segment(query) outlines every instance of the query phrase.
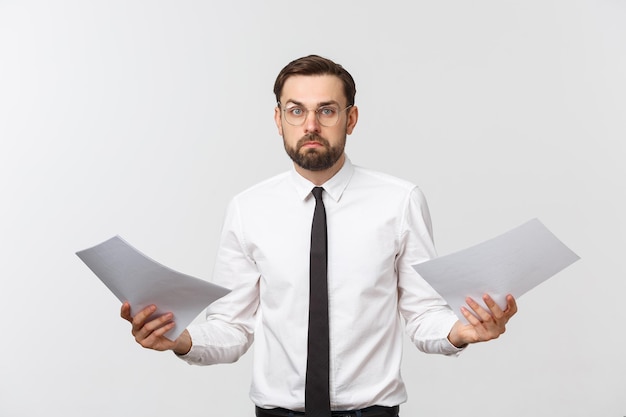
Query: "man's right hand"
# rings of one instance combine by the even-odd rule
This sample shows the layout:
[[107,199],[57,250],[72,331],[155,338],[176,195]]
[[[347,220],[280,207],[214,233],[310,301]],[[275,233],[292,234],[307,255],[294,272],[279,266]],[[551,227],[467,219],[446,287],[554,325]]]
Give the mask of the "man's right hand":
[[132,333],[138,343],[145,348],[161,351],[171,350],[180,356],[188,353],[192,345],[191,337],[186,329],[174,342],[163,335],[174,327],[173,317],[173,313],[167,313],[155,319],[145,322],[156,310],[156,306],[152,305],[147,307],[138,313],[133,317],[130,312],[131,308],[129,302],[124,302],[121,308],[121,317],[132,324]]

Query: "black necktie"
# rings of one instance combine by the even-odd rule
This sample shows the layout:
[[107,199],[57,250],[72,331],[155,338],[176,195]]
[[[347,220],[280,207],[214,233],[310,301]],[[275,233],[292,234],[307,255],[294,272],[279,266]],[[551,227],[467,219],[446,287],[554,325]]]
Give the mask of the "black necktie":
[[305,417],[330,417],[329,372],[329,335],[328,312],[327,265],[327,240],[325,208],[322,199],[323,187],[314,187],[312,192],[316,200],[316,204],[312,224],[310,258],[310,294],[307,365],[305,389]]

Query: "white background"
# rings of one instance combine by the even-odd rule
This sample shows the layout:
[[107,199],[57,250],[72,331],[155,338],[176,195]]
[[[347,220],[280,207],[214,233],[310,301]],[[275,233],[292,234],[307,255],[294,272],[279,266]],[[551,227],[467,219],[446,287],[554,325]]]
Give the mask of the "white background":
[[253,416],[253,407],[247,397],[251,367],[250,353],[233,365],[190,367],[170,354],[144,350],[132,340],[128,324],[119,318],[119,302],[73,253],[118,234],[163,264],[209,280],[226,203],[237,191],[290,167],[273,121],[273,79],[288,61],[314,52],[343,64],[356,78],[361,119],[346,148],[352,162],[408,179],[420,185],[430,204],[439,253],[443,255],[489,238],[536,217],[583,259],[519,299],[519,313],[499,340],[471,347],[459,359],[425,355],[407,343],[403,369],[410,399],[402,408],[402,416],[626,416],[625,294],[626,20],[625,0],[348,1],[20,1],[0,0],[0,304],[3,315],[0,340],[0,417],[63,416]]

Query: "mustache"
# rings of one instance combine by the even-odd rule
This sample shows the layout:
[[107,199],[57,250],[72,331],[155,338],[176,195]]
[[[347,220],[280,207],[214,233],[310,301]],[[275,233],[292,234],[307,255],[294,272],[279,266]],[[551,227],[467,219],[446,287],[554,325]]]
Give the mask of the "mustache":
[[305,144],[309,142],[317,142],[321,144],[325,147],[330,147],[330,143],[326,139],[315,133],[309,133],[304,136],[297,142],[296,147],[298,149],[302,147]]

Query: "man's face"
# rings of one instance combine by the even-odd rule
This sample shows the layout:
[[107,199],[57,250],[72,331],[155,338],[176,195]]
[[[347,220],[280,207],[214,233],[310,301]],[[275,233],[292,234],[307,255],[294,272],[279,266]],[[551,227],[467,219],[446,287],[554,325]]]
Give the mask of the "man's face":
[[[282,90],[280,105],[275,111],[275,120],[280,134],[283,138],[285,150],[295,164],[301,168],[312,171],[322,171],[330,168],[338,162],[343,156],[347,135],[351,134],[357,120],[357,110],[355,106],[344,110],[347,106],[347,100],[344,94],[342,82],[338,77],[329,75],[319,76],[293,76],[287,79]],[[337,123],[332,126],[325,126],[321,124],[316,115],[316,110],[327,108],[339,110]],[[291,124],[285,118],[284,109],[288,110],[298,108],[297,113],[303,114],[300,126]]]

